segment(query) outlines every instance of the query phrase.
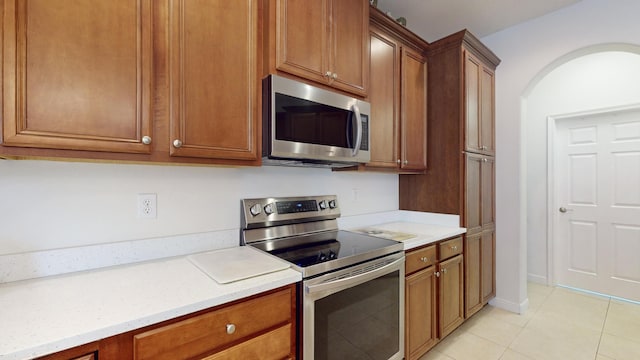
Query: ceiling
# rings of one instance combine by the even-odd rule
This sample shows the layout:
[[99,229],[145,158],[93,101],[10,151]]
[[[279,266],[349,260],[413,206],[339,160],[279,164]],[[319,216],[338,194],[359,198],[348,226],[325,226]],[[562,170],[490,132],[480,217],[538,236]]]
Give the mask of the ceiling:
[[378,0],[378,8],[384,12],[390,12],[393,18],[405,17],[407,21],[407,27],[427,41],[432,42],[453,33],[466,28],[480,38],[506,28],[546,14],[576,3],[581,0],[445,0]]

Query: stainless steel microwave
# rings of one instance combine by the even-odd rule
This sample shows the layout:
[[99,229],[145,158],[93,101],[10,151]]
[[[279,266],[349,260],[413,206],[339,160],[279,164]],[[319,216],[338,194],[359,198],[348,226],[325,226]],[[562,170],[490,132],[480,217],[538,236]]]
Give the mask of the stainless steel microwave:
[[314,166],[331,167],[352,166],[359,163],[367,163],[370,159],[369,138],[370,104],[354,98],[275,75],[270,75],[263,80],[263,142],[262,153],[264,165]]

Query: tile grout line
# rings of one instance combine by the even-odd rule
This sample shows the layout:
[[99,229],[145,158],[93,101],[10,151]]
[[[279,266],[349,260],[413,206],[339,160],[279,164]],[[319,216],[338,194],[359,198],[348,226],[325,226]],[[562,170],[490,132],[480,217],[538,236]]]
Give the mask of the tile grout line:
[[611,301],[613,300],[609,297],[607,309],[605,313],[605,317],[602,326],[601,332],[596,349],[595,360],[597,360],[599,352],[599,350],[604,334],[604,332],[607,320],[609,310],[611,306]]

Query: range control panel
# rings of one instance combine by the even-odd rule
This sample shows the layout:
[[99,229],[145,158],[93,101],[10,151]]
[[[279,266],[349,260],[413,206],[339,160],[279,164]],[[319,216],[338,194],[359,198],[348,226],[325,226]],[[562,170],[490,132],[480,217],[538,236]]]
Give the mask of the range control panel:
[[336,195],[325,195],[323,196],[295,197],[246,199],[241,200],[241,225],[244,229],[263,226],[270,226],[275,223],[282,222],[290,223],[297,222],[302,222],[319,219],[334,219],[340,217],[340,212]]

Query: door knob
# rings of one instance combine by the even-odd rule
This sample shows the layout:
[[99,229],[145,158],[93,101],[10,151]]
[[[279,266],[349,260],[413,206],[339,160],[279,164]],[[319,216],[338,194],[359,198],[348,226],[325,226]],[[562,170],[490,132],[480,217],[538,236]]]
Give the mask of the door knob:
[[562,213],[566,213],[568,211],[573,211],[573,209],[568,209],[564,207],[560,207],[559,210]]

